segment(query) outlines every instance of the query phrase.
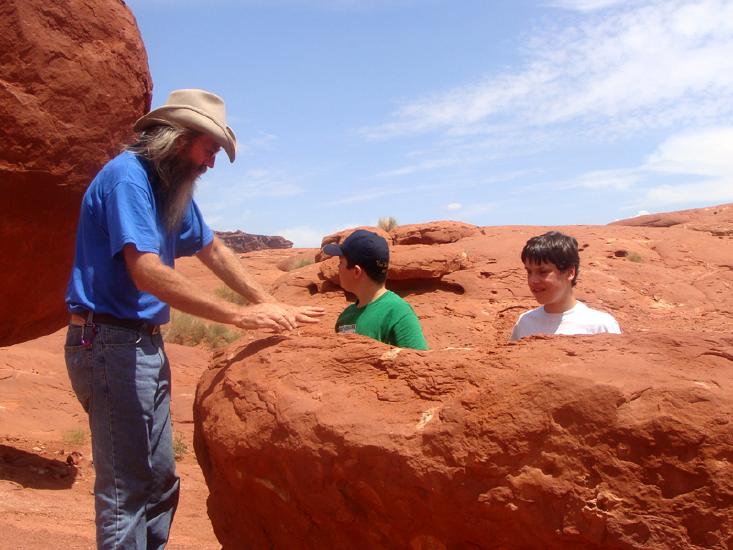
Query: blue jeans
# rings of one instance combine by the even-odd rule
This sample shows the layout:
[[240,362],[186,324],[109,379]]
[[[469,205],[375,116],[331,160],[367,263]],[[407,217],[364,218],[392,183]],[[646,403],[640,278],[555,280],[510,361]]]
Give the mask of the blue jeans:
[[90,347],[81,345],[82,327],[69,325],[65,346],[65,358],[70,381],[78,399],[88,414],[92,440],[92,451],[96,477],[94,489],[95,499],[97,546],[101,549],[159,549],[165,546],[178,501],[180,479],[176,476],[170,414],[171,372],[164,350],[161,336],[108,325],[99,325]]

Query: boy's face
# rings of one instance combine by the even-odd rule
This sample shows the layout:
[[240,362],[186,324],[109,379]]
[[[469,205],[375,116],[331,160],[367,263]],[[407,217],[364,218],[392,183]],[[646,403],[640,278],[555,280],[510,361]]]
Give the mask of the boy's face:
[[543,306],[557,304],[564,302],[572,295],[572,281],[575,274],[575,268],[572,266],[565,271],[561,271],[552,263],[547,262],[539,263],[525,262],[525,267],[527,274],[527,279],[528,285],[535,299]]
[[341,255],[339,263],[339,277],[340,285],[343,289],[353,293],[355,286],[355,274],[354,272],[355,268],[347,268],[347,259]]

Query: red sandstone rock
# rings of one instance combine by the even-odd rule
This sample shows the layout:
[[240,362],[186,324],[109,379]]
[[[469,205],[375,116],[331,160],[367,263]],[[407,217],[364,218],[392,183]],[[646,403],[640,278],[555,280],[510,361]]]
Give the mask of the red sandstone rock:
[[292,248],[293,243],[281,236],[273,236],[249,234],[238,230],[238,231],[223,232],[219,231],[215,232],[222,240],[225,244],[238,253],[244,253],[256,250],[273,249],[281,249]]
[[248,539],[254,547],[515,548],[727,548],[733,543],[732,402],[733,240],[726,234],[733,222],[720,217],[721,235],[694,229],[725,210],[717,206],[672,227],[578,226],[556,228],[576,236],[582,249],[577,298],[615,315],[625,332],[622,336],[538,337],[511,344],[506,342],[519,313],[535,306],[519,256],[526,239],[551,227],[487,227],[452,244],[392,246],[395,262],[402,250],[420,253],[406,264],[459,251],[469,260],[462,268],[433,279],[388,279],[388,285],[409,300],[419,317],[432,352],[399,351],[361,337],[333,334],[335,318],[349,301],[332,281],[336,260],[305,267],[276,280],[272,293],[285,301],[325,306],[327,313],[322,322],[285,339],[261,339],[229,347],[200,383],[195,408],[198,453],[212,493],[209,508],[218,536],[226,549]]
[[[468,267],[470,263],[468,256],[462,249],[433,246],[398,246],[392,247],[388,276],[388,280],[405,280],[438,279],[448,274]],[[318,264],[318,271],[311,270],[308,274],[298,273],[284,279],[283,284],[289,284],[288,279],[310,275],[313,281],[321,292],[320,281],[330,281],[334,285],[338,285],[338,258],[330,258]],[[333,285],[326,288],[332,290]]]
[[664,213],[651,214],[634,217],[614,222],[609,225],[639,226],[654,227],[669,227],[677,225],[685,225],[692,228],[708,226],[714,226],[718,224],[733,224],[733,204],[724,204],[717,206]]
[[479,227],[473,225],[460,222],[450,221],[436,221],[431,223],[406,225],[398,226],[390,232],[394,245],[423,244],[431,245],[436,244],[445,244],[455,242],[461,239],[475,234],[481,231]]
[[135,20],[125,4],[116,0],[63,0],[52,2],[37,0],[4,0],[0,5],[0,115],[3,145],[0,149],[0,216],[1,257],[0,280],[6,300],[0,301],[0,345],[23,341],[57,330],[65,321],[64,291],[71,264],[80,197],[86,186],[102,164],[119,150],[120,144],[130,137],[133,121],[149,109],[152,85],[145,52]]
[[616,336],[533,338],[516,344],[425,352],[394,349],[360,336],[309,334],[275,337],[230,347],[200,380],[195,403],[195,449],[211,492],[208,509],[217,536],[225,549],[242,547],[315,548],[727,548],[733,543],[733,397],[733,338],[727,333],[654,332]]

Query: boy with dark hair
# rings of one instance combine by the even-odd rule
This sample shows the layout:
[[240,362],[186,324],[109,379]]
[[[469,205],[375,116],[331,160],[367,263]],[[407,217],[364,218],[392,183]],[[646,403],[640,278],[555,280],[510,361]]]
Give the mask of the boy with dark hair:
[[394,346],[422,350],[428,349],[419,321],[412,308],[406,301],[385,287],[389,262],[389,250],[386,240],[375,233],[365,230],[357,230],[352,233],[340,244],[331,243],[322,248],[325,254],[340,257],[339,270],[339,280],[342,288],[356,295],[357,302],[348,306],[341,314],[336,323],[336,332],[361,334]]
[[589,308],[574,297],[573,288],[576,284],[579,268],[578,242],[575,238],[556,231],[552,231],[529,239],[521,252],[521,259],[525,266],[529,288],[541,307],[522,313],[513,329],[511,341],[535,334],[560,334],[567,335],[609,333],[621,333],[620,327],[617,322],[610,314]]

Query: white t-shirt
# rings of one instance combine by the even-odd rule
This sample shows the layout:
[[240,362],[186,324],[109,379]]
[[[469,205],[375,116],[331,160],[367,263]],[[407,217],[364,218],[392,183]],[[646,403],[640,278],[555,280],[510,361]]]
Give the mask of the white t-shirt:
[[590,308],[580,301],[576,301],[576,305],[571,309],[561,313],[546,313],[543,306],[521,314],[512,331],[511,340],[516,340],[536,334],[586,335],[590,334],[609,333],[620,334],[621,330],[618,323],[613,316],[607,313]]

